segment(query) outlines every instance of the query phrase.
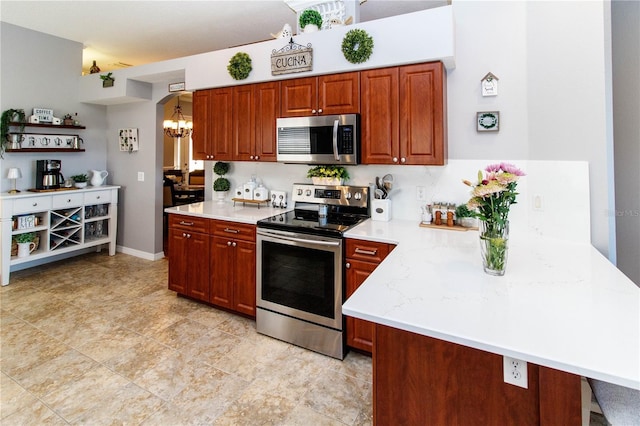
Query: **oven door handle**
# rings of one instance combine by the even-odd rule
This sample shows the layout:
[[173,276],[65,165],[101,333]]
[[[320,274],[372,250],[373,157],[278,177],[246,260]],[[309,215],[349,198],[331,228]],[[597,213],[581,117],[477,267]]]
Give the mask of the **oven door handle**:
[[333,129],[333,146],[334,156],[336,161],[339,161],[340,159],[338,151],[338,127],[339,121],[337,118],[334,122]]
[[290,241],[319,246],[331,247],[335,247],[340,246],[341,242],[339,241],[322,241],[307,239],[288,236],[282,235],[277,235],[275,238],[277,239]]

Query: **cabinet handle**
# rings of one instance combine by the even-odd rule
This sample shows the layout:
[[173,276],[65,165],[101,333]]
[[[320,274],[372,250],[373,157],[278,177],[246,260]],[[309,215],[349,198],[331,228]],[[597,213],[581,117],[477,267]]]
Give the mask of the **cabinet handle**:
[[377,253],[377,249],[372,250],[374,251],[368,250],[364,250],[359,248],[355,248],[355,253],[360,254],[375,256]]
[[234,241],[232,244],[233,247],[236,247],[237,245],[236,241],[235,243]]
[[348,261],[345,266],[346,269],[350,269],[351,265]]
[[395,163],[399,162],[398,161],[398,158],[397,157],[393,157],[392,161]]
[[257,155],[255,156],[255,160],[259,160],[260,157]]
[[311,112],[313,113],[311,114],[316,114],[317,111],[314,109],[313,108]]
[[186,238],[187,236],[187,234],[183,232],[182,236],[184,237],[182,238]]
[[194,222],[190,222],[180,221],[179,225],[189,226],[193,226],[194,224]]
[[318,112],[320,115],[323,111],[324,110],[320,108],[318,111]]
[[401,160],[402,163],[405,163],[406,162],[406,158],[402,157]]
[[102,196],[98,196],[95,198],[99,200],[101,197]]
[[71,201],[71,199],[68,199],[67,202],[70,203]]
[[241,233],[240,232],[240,231],[236,229],[225,228],[224,231],[225,232],[237,234]]
[[39,204],[36,202],[35,202],[31,205],[34,207],[35,207]]

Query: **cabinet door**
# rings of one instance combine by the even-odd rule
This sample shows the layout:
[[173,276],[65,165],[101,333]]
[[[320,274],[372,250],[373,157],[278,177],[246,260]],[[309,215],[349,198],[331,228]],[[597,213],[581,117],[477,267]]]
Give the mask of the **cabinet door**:
[[281,117],[309,116],[316,114],[317,104],[317,77],[308,77],[282,81],[281,84]]
[[254,84],[255,124],[255,160],[276,162],[276,120],[279,115],[280,101],[280,82]]
[[194,92],[193,97],[192,111],[193,117],[193,130],[192,134],[193,148],[193,159],[198,160],[207,160],[210,153],[210,139],[209,128],[210,124],[209,120],[210,114],[210,98],[211,90],[202,90]]
[[444,103],[444,78],[443,65],[439,62],[400,67],[399,71],[400,123],[400,160],[402,164],[423,165],[445,165],[446,151],[446,109]]
[[243,241],[237,241],[234,250],[235,261],[234,264],[235,269],[234,290],[234,304],[233,309],[238,312],[254,317],[256,314],[256,247],[255,243]]
[[[374,324],[368,321],[346,316],[346,336],[348,346],[371,353],[372,352]],[[355,291],[374,270],[378,265],[374,263],[364,262],[356,260],[346,259],[349,266],[346,270],[346,296],[350,297]]]
[[233,274],[235,267],[233,263],[233,255],[234,251],[231,243],[232,239],[214,236],[210,238],[211,243],[210,260],[210,274],[211,278],[210,297],[210,302],[216,305],[230,309],[233,309],[233,282],[234,276]]
[[360,72],[351,72],[318,77],[318,108],[317,113],[321,115],[326,115],[356,113],[360,113]]
[[186,280],[186,295],[204,301],[209,301],[210,286],[209,281],[209,252],[210,248],[209,241],[209,235],[197,233],[189,233],[187,247],[187,251],[182,255],[187,259]]
[[233,90],[230,86],[229,88],[213,89],[211,92],[211,114],[209,118],[211,132],[212,156],[211,160],[220,161],[229,161],[233,159],[232,121],[232,112]]
[[173,228],[169,228],[168,244],[169,256],[168,289],[181,294],[186,294],[186,272],[188,268],[189,259],[187,255],[188,249],[188,241],[185,231]]
[[362,101],[361,128],[362,153],[361,158],[363,164],[399,164],[398,123],[399,110],[398,105],[398,67],[392,67],[361,72],[361,97]]
[[255,117],[253,101],[253,85],[244,85],[242,86],[237,86],[233,88],[233,124],[232,128],[234,152],[233,157],[234,160],[243,161],[253,160],[255,153],[255,128],[253,124],[255,121]]

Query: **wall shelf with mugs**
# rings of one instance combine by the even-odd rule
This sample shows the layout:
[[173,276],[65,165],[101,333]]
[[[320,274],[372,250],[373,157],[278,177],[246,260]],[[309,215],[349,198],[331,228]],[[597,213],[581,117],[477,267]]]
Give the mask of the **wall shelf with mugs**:
[[[37,133],[22,132],[9,132],[9,143],[6,152],[23,153],[65,152],[83,152],[86,150],[79,147],[83,141],[77,134]],[[9,127],[25,127],[59,129],[86,129],[86,126],[64,125],[58,125],[38,123],[25,123],[11,122]]]

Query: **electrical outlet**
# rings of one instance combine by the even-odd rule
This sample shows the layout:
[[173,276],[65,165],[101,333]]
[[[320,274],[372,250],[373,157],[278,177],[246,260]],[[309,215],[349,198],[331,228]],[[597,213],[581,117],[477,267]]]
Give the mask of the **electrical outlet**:
[[532,201],[533,210],[536,211],[543,211],[544,209],[544,200],[542,195],[540,194],[535,194],[533,197],[533,203]]
[[426,194],[425,187],[423,186],[417,186],[416,189],[416,199],[419,201],[426,201]]
[[138,178],[137,176],[138,181],[144,181],[144,172],[138,172]]
[[503,357],[504,382],[507,383],[527,389],[528,387],[527,362],[513,358],[505,356]]

